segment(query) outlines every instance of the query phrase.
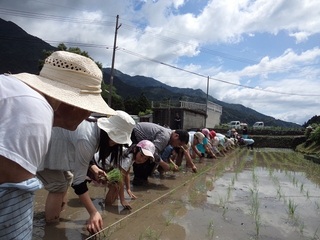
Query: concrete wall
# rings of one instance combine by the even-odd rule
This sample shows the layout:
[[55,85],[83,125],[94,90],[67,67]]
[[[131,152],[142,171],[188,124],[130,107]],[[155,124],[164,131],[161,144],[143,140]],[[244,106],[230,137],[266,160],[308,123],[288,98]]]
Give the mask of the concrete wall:
[[221,106],[209,101],[208,100],[207,109],[207,114],[208,116],[206,120],[206,128],[213,128],[216,126],[220,125],[220,123],[222,112],[222,108]]
[[200,114],[193,112],[188,111],[184,111],[183,114],[183,129],[188,129],[199,128],[203,128],[203,127],[205,124],[205,115]]
[[[220,121],[222,113],[222,107],[219,105],[212,102],[208,101],[207,105],[193,102],[181,101],[174,103],[175,102],[152,101],[153,117],[153,122],[161,125],[170,127],[172,129],[176,128],[174,120],[176,113],[179,113],[181,120],[181,125],[183,129],[187,129],[202,128],[206,127],[209,128],[213,128],[216,126],[220,125]],[[207,114],[205,113],[207,109]]]

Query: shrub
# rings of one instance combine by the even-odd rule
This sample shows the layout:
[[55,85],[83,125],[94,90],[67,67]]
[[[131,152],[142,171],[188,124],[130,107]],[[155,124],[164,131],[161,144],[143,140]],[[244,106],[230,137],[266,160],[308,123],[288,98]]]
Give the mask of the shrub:
[[319,126],[311,133],[310,138],[312,141],[317,143],[320,144],[320,126]]

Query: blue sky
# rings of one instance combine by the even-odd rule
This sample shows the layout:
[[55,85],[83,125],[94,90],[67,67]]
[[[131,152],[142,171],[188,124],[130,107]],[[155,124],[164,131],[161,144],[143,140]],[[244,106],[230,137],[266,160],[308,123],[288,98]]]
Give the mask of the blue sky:
[[[315,115],[320,115],[320,70],[319,66],[320,54],[320,0],[210,0],[160,0],[156,1],[94,0],[89,1],[81,0],[74,1],[62,0],[54,2],[47,0],[23,0],[24,4],[17,0],[0,0],[0,17],[8,21],[12,21],[29,33],[42,39],[55,46],[62,42],[71,47],[78,47],[89,52],[91,56],[105,67],[111,67],[116,15],[119,15],[119,24],[115,68],[129,75],[142,75],[154,78],[171,86],[195,88],[199,88],[206,92],[207,77],[209,76],[209,94],[219,100],[231,103],[238,103],[267,115],[283,120],[302,124]],[[158,62],[179,68],[169,67]]]

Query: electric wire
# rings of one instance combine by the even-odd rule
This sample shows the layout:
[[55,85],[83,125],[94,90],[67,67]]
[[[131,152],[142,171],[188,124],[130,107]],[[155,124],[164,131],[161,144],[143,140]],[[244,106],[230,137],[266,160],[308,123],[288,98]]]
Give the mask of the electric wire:
[[227,84],[250,89],[259,91],[272,93],[285,95],[296,96],[304,96],[311,97],[316,96],[316,97],[320,96],[319,94],[306,94],[294,93],[290,93],[272,90],[262,89],[241,84],[234,83],[224,80],[216,78],[215,78],[198,73],[171,65],[167,63],[162,62],[155,59],[152,59],[148,57],[142,55],[123,48],[117,48],[117,49],[137,57],[166,66],[177,70],[189,73],[195,75],[199,77],[206,78],[206,79],[209,77],[209,79]]
[[[23,11],[0,8],[0,14],[6,14],[12,16],[26,17],[45,20],[49,20],[67,22],[86,24],[107,25],[114,26],[114,22],[104,21],[100,21],[88,19],[67,17],[52,15]],[[316,94],[308,94],[290,93],[272,90],[262,89],[241,84],[234,83],[221,79],[215,78],[191,71],[166,63],[153,59],[147,57],[137,53],[128,50],[123,48],[117,48],[117,49],[137,57],[160,64],[181,71],[201,77],[216,81],[231,85],[254,90],[285,95],[298,96],[308,96],[312,97],[314,96],[318,97],[320,95]],[[214,50],[201,47],[205,52],[213,53],[229,59],[234,60],[241,62],[247,62],[256,63],[258,62],[249,59],[234,57],[219,51]],[[107,45],[99,44],[94,44],[69,42],[65,42],[66,44],[74,46],[86,47],[99,48],[104,48],[108,49]],[[160,35],[158,37],[165,41],[173,43],[182,43],[192,45],[191,43]],[[48,40],[44,40],[50,43],[60,43],[64,41]],[[127,24],[123,24],[124,28],[128,29],[132,29],[133,27]],[[6,38],[0,35],[0,39],[4,39]],[[275,69],[269,69],[268,72],[269,72]]]

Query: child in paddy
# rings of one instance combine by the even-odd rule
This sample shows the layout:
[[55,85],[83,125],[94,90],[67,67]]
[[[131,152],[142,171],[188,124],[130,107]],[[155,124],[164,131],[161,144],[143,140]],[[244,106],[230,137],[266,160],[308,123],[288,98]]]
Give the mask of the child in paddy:
[[[108,184],[109,191],[108,192],[105,199],[105,205],[111,205],[115,202],[117,198],[124,199],[124,185],[126,188],[127,194],[133,199],[138,198],[132,193],[130,185],[130,169],[133,164],[142,164],[148,161],[154,161],[155,145],[151,141],[145,140],[141,140],[138,144],[134,144],[125,150],[120,162],[120,166],[119,167],[122,173],[123,178],[123,182],[119,184]],[[124,207],[131,210],[131,206],[129,204],[124,206]]]

